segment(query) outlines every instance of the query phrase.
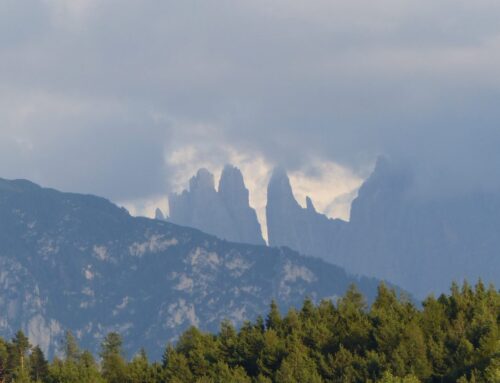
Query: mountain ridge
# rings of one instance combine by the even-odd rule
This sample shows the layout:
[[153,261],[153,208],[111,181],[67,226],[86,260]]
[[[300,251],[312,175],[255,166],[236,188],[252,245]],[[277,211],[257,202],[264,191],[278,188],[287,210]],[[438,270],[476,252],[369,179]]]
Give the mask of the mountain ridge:
[[[351,205],[351,215],[349,221],[329,220],[323,215],[306,208],[294,215],[286,209],[279,209],[279,199],[289,200],[289,191],[282,196],[273,194],[273,183],[269,183],[267,212],[274,214],[273,220],[268,220],[268,231],[270,244],[287,245],[303,254],[314,255],[339,265],[351,272],[389,280],[421,298],[429,294],[445,292],[452,281],[476,281],[480,278],[495,284],[500,283],[500,258],[496,255],[500,246],[500,194],[477,193],[445,198],[419,195],[416,189],[413,173],[407,167],[396,164],[385,158],[380,158],[372,174],[362,185]],[[315,230],[303,230],[301,234],[310,236],[306,239],[297,240],[296,227],[308,228],[316,222],[319,227]]]
[[58,343],[66,329],[72,330],[82,346],[96,352],[100,341],[107,332],[118,331],[125,337],[125,351],[135,350],[144,345],[154,358],[159,358],[167,340],[172,340],[189,326],[196,325],[205,330],[216,331],[220,321],[227,318],[238,324],[265,311],[271,300],[276,299],[281,308],[299,307],[306,296],[317,300],[341,296],[351,283],[356,283],[369,300],[373,299],[378,283],[376,279],[350,275],[341,268],[317,258],[303,256],[287,248],[277,248],[224,241],[195,229],[178,226],[172,223],[140,217],[133,217],[125,210],[100,197],[63,192],[39,186],[30,182],[0,180],[0,306],[0,335],[7,338],[20,328],[25,330],[34,344],[39,344],[49,356],[58,352]]
[[[452,281],[477,280],[482,277],[486,283],[500,284],[500,259],[497,255],[500,248],[500,192],[471,192],[446,196],[421,192],[414,170],[406,164],[398,163],[380,156],[372,173],[361,186],[351,205],[351,212],[349,221],[330,218],[315,209],[312,199],[308,196],[303,207],[297,202],[285,168],[275,168],[269,182],[267,192],[266,219],[269,246],[286,246],[303,254],[315,256],[341,266],[350,272],[388,280],[402,287],[421,299],[431,293],[439,294],[445,292]],[[215,222],[215,215],[208,215],[207,222]]]

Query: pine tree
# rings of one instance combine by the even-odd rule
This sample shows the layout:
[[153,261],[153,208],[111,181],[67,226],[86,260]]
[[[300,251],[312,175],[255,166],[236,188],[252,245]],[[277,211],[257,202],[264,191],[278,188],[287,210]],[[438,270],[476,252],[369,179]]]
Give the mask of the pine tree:
[[251,383],[252,381],[248,376],[243,368],[239,367],[234,368],[230,368],[227,364],[222,361],[220,361],[215,364],[212,372],[206,381],[212,383]]
[[446,334],[449,324],[445,307],[441,302],[430,296],[423,303],[423,310],[421,316],[421,327],[424,334],[426,344],[428,359],[431,365],[431,369],[433,372],[433,376],[441,380],[446,375],[448,368],[448,364],[446,358]]
[[232,367],[236,365],[237,361],[237,356],[236,352],[237,348],[237,334],[235,329],[232,323],[228,320],[222,321],[220,330],[218,338],[219,338],[219,348],[220,356]]
[[272,300],[269,313],[266,319],[266,328],[269,329],[273,329],[277,331],[279,331],[281,324],[282,320],[280,312],[277,304],[275,300]]
[[360,353],[367,347],[371,347],[372,339],[372,325],[366,313],[367,307],[366,301],[355,285],[351,285],[346,292],[344,296],[338,300],[337,309],[338,316],[334,319],[334,323],[329,325],[334,329],[334,336],[331,340],[329,348],[330,352],[336,352],[339,348],[340,343],[351,352]]
[[272,328],[265,332],[263,339],[263,345],[259,355],[258,361],[257,361],[259,372],[265,376],[269,377],[273,377],[274,373],[279,367],[283,358],[286,354],[286,351],[284,341],[280,338],[275,330]]
[[275,383],[321,383],[322,381],[314,362],[307,354],[307,349],[302,346],[298,342],[294,342],[288,355],[284,358],[282,363],[276,374]]
[[127,367],[127,383],[155,383],[155,374],[152,366],[150,366],[146,352],[143,347],[138,354],[132,360]]
[[328,355],[326,364],[323,368],[327,379],[332,382],[336,382],[349,383],[361,381],[360,377],[364,371],[360,371],[359,366],[356,362],[356,357],[348,350],[341,345],[339,351],[334,354],[336,355]]
[[193,381],[193,375],[189,367],[188,359],[181,353],[179,353],[169,344],[166,349],[163,357],[163,361],[164,375],[165,382],[174,383],[190,382]]
[[240,363],[250,377],[256,377],[259,373],[258,358],[259,354],[263,347],[263,333],[257,329],[249,322],[245,322],[241,328],[238,337],[236,349],[237,357]]
[[384,354],[388,361],[388,367],[398,376],[404,376],[406,372],[404,349],[397,351],[403,339],[405,332],[405,327],[410,319],[407,314],[408,313],[404,305],[398,299],[394,290],[389,288],[382,282],[378,288],[378,293],[370,311],[370,315],[373,325],[373,334],[378,352]]
[[18,382],[29,380],[29,371],[28,371],[26,359],[31,346],[28,339],[20,329],[15,335],[10,344],[7,345],[7,351],[8,355],[7,359],[6,380],[10,381],[15,379]]
[[0,338],[0,383],[4,383],[6,379],[6,373],[8,358],[8,353],[7,344],[4,339]]
[[38,345],[33,348],[33,349],[31,354],[29,358],[30,372],[31,379],[36,382],[39,381],[46,381],[48,374],[48,363],[45,357],[43,352]]
[[111,332],[106,336],[101,345],[101,350],[100,355],[102,359],[102,374],[108,383],[122,383],[126,381],[126,364],[123,357],[122,346],[122,338],[117,332]]
[[80,350],[76,339],[70,330],[66,330],[63,342],[63,350],[65,357],[66,360],[75,362],[79,360],[80,354]]
[[79,383],[104,383],[104,380],[100,373],[98,366],[92,354],[88,351],[84,351],[80,353],[78,365],[79,375]]

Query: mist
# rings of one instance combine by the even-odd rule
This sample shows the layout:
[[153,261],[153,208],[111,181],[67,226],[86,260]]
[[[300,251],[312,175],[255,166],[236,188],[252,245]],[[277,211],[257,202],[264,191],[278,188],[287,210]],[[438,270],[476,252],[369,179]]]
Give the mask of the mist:
[[[238,158],[256,158],[270,166],[279,165],[314,180],[323,178],[312,170],[319,161],[349,169],[351,178],[366,178],[378,156],[384,155],[413,167],[421,193],[445,195],[479,190],[496,191],[500,188],[498,169],[500,162],[500,79],[500,3],[493,1],[378,1],[359,0],[353,4],[337,1],[256,1],[248,3],[225,1],[79,1],[6,1],[0,7],[0,176],[6,178],[28,178],[48,186],[103,195],[116,201],[135,201],[161,198],[193,174],[186,162],[217,168]],[[260,174],[245,176],[264,179]]]

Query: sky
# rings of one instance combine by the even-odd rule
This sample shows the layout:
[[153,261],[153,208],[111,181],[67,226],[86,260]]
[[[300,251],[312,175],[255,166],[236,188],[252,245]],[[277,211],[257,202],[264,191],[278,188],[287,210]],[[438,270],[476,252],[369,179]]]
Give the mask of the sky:
[[321,210],[331,216],[347,217],[350,200],[380,154],[412,165],[423,194],[447,195],[475,190],[498,190],[500,186],[500,3],[496,0],[362,0],[346,1],[328,0],[178,1],[160,0],[1,0],[0,5],[0,178],[25,178],[58,189],[102,195],[126,207],[134,214],[151,214],[155,206],[167,208],[166,194],[181,190],[198,167],[205,166],[217,174],[226,162],[241,167],[251,192],[251,201],[262,217],[267,179],[274,165],[284,166],[289,172],[299,203],[309,194]]

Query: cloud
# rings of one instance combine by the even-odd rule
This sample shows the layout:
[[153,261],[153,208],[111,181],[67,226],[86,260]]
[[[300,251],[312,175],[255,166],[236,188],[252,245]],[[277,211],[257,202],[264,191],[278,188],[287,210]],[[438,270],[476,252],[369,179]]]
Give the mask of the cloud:
[[[267,227],[265,210],[267,202],[267,186],[273,170],[274,165],[262,156],[239,152],[220,144],[218,147],[209,147],[209,152],[215,152],[218,156],[209,156],[204,145],[197,146],[189,145],[170,152],[170,156],[166,159],[169,167],[170,191],[179,193],[188,188],[189,180],[199,168],[206,167],[214,176],[217,187],[223,167],[226,163],[230,163],[238,167],[242,172],[246,186],[249,190],[250,205],[255,209],[265,238],[267,238]],[[307,196],[311,197],[317,210],[325,213],[329,216],[349,220],[350,204],[355,197],[363,179],[347,168],[331,162],[318,159],[312,159],[305,166],[289,172],[290,180],[295,198],[305,208],[305,200]],[[155,208],[159,207],[168,215],[168,203],[166,199],[144,201],[126,201],[122,203],[133,214],[153,217]]]
[[[118,201],[161,200],[168,190],[177,189],[194,164],[215,167],[232,159],[231,152],[272,165],[284,165],[292,172],[299,172],[320,162],[350,169],[353,175],[340,182],[363,178],[379,153],[408,161],[417,169],[419,184],[425,192],[453,193],[478,188],[499,189],[500,139],[498,99],[500,95],[500,3],[492,0],[397,1],[263,0],[236,2],[227,0],[145,1],[99,0],[66,2],[57,0],[33,1],[5,0],[0,6],[0,176],[11,178],[26,177],[53,187],[101,194]],[[324,179],[314,187],[328,189],[331,181]]]

